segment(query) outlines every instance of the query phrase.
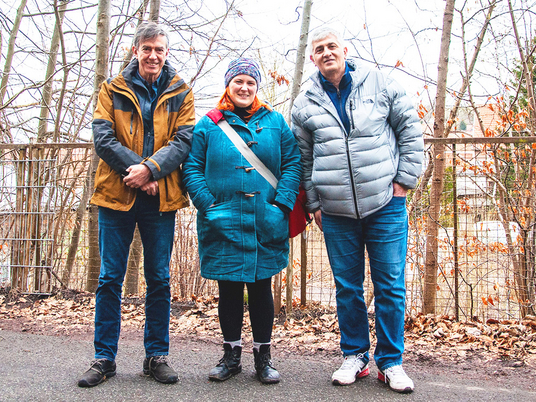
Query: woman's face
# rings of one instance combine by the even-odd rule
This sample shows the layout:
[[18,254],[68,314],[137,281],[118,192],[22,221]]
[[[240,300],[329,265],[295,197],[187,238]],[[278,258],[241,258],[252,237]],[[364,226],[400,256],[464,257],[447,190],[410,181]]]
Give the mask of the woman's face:
[[231,99],[233,103],[236,107],[245,108],[249,107],[254,101],[257,90],[257,84],[254,78],[250,76],[245,74],[241,74],[234,77],[229,83],[229,94]]

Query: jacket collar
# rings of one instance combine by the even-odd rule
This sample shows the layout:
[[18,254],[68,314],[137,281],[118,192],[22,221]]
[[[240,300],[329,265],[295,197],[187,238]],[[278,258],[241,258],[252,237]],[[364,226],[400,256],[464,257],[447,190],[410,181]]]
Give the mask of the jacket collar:
[[[135,57],[120,74],[111,81],[118,86],[123,86],[121,81],[124,81],[124,85],[126,85],[130,91],[134,92],[134,87],[132,82],[134,75],[138,72],[139,62]],[[164,92],[168,92],[173,90],[182,85],[185,81],[179,78],[176,71],[168,62],[167,59],[163,67],[163,71],[165,69],[167,76],[165,81],[160,84],[165,88],[166,88]]]
[[[352,79],[350,72],[351,71],[347,62],[345,65],[345,72],[339,84],[339,90],[343,91],[342,90],[351,85]],[[319,72],[318,73],[319,78],[322,86],[326,91],[336,93],[338,92],[337,88],[329,81]]]
[[[346,61],[348,70],[351,77],[352,85],[351,92],[360,85],[361,85],[368,75],[371,69],[361,63],[358,64],[354,59],[347,59]],[[310,87],[306,92],[306,96],[312,96],[316,98],[325,96],[329,102],[329,99],[322,85],[321,76],[320,72],[316,71],[309,79],[313,83]]]

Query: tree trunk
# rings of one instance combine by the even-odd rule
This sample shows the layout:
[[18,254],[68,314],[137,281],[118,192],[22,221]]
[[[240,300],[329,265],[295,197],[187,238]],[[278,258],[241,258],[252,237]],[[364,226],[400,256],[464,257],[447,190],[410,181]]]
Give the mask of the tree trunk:
[[[143,246],[138,228],[136,227],[130,249],[125,282],[125,294],[138,294],[139,278],[139,272],[141,256],[143,251]],[[151,21],[158,22],[160,6],[160,0],[150,0],[150,9],[149,20]],[[143,9],[140,15],[142,16],[146,9],[149,0],[144,0],[142,5]],[[129,59],[125,61],[124,68],[130,61],[133,55],[130,55]],[[143,18],[138,19],[138,26],[143,22]],[[132,52],[132,47],[129,51]]]
[[[13,59],[16,39],[19,31],[20,25],[27,2],[27,0],[21,0],[21,3],[18,9],[8,41],[4,68],[0,82],[0,106],[3,105],[5,95],[7,91],[7,87]],[[0,119],[0,142],[13,142],[13,139],[11,135],[9,126],[7,123],[7,119]]]
[[[89,292],[95,292],[98,285],[98,279],[100,272],[100,259],[98,239],[98,207],[92,204],[89,204],[88,209],[88,230],[87,234],[88,242],[88,257],[86,275],[86,285],[85,290]],[[97,167],[99,159],[95,152],[94,148],[92,151],[89,172],[90,178],[88,181],[88,189],[92,192]]]
[[[297,52],[293,83],[292,85],[288,121],[290,122],[293,103],[300,90],[303,73],[307,43],[311,14],[312,0],[304,0],[303,13],[301,29]],[[290,239],[290,246],[289,261],[286,272],[287,276],[286,289],[286,309],[287,319],[289,318],[292,310],[293,288],[293,248],[294,240]],[[303,245],[299,248],[306,251],[306,240],[305,236],[300,236]],[[304,279],[303,271],[306,270],[306,265],[302,263],[302,272],[300,276]],[[304,255],[303,250],[300,255]]]
[[300,306],[305,307],[307,303],[307,285],[306,287],[307,281],[307,230],[304,230],[301,235],[300,238],[301,262],[300,266],[301,270],[301,277],[300,281],[301,285],[301,301]]
[[20,149],[17,156],[19,161],[16,165],[17,172],[16,175],[16,193],[15,204],[14,227],[14,240],[12,244],[11,255],[11,267],[10,271],[11,281],[11,287],[14,289],[20,289],[26,292],[26,283],[27,273],[24,268],[25,264],[25,256],[26,254],[25,245],[22,239],[26,239],[25,232],[29,226],[27,220],[28,214],[24,214],[24,201],[27,195],[24,193],[25,181],[25,164],[23,161],[27,159],[26,149]]
[[[533,280],[535,274],[533,249],[530,237],[533,224],[532,209],[531,205],[532,201],[532,197],[525,197],[521,202],[523,213],[523,223],[520,224],[520,234],[524,252],[519,254],[519,264],[514,266],[514,275],[517,294],[520,305],[521,316],[524,317],[529,314],[534,314],[534,307],[535,297],[533,289],[534,284]],[[526,86],[529,115],[527,119],[529,127],[535,128],[536,124],[535,112],[536,108],[536,100],[534,97],[534,67],[528,64],[531,56],[526,56],[523,47],[522,40],[519,36],[511,0],[509,0],[508,5],[514,33],[522,67],[521,81],[525,80]],[[529,193],[533,191],[535,179],[536,150],[532,149],[528,171],[528,176],[526,188]],[[506,233],[510,235],[509,221],[505,228]]]
[[21,3],[17,11],[16,18],[15,18],[13,27],[10,34],[8,43],[7,47],[6,60],[2,77],[0,84],[0,105],[2,105],[7,89],[7,85],[13,59],[15,44],[16,40],[19,30],[20,25],[27,2],[27,0],[21,0]]
[[[437,248],[438,222],[440,211],[440,201],[437,196],[443,192],[443,180],[445,167],[444,156],[445,145],[436,145],[428,167],[420,186],[412,198],[411,210],[421,198],[423,186],[426,186],[431,176],[432,184],[430,200],[430,215],[428,216],[427,247],[425,277],[424,303],[423,312],[428,313],[435,313],[435,303],[437,287],[437,271],[438,263],[436,258],[438,250]],[[457,98],[451,110],[447,124],[444,124],[445,106],[445,95],[441,101],[436,97],[436,121],[434,125],[434,137],[439,138],[448,136],[453,126],[463,97],[470,87],[470,82],[478,56],[496,4],[492,4],[487,12],[485,21],[478,37],[470,62],[465,61],[465,75],[461,87],[457,93]],[[447,64],[443,71],[439,73],[438,80],[445,80],[438,82],[438,95],[446,93],[446,76],[448,68],[448,47],[446,56]],[[455,308],[457,318],[459,308]],[[441,60],[446,59],[442,52]],[[466,26],[462,20],[462,27]],[[455,294],[458,289],[455,285]],[[458,202],[454,197],[454,203]],[[457,244],[453,244],[456,250]],[[428,289],[426,283],[430,283]],[[456,165],[453,163],[454,170]],[[436,158],[441,155],[439,159]]]
[[296,58],[296,62],[293,81],[291,91],[289,114],[289,122],[292,111],[292,108],[294,101],[298,95],[300,90],[303,76],[304,63],[306,58],[307,43],[310,23],[311,16],[312,0],[304,0],[302,23]]
[[69,287],[70,278],[75,260],[80,238],[83,219],[91,191],[90,190],[90,184],[91,180],[89,175],[88,175],[84,185],[83,191],[77,211],[75,222],[68,251],[67,257],[61,280],[65,288]]
[[132,243],[131,243],[127,268],[126,276],[125,281],[125,294],[130,295],[138,294],[139,279],[140,263],[141,258],[143,249],[142,244],[140,233],[138,228],[136,227]]
[[[106,79],[108,75],[108,56],[110,25],[110,0],[99,0],[98,9],[96,44],[96,62],[94,88],[93,95],[94,109],[96,105],[101,85]],[[86,291],[94,292],[98,284],[98,278],[100,271],[100,261],[98,241],[98,208],[93,205],[89,205],[88,230],[89,251],[86,281]],[[96,170],[98,164],[99,158],[93,149],[90,166],[90,179],[88,185],[91,190],[93,187]]]
[[159,18],[160,6],[161,1],[159,0],[150,0],[150,9],[149,20],[158,23]]
[[[67,3],[67,0],[59,0],[63,3],[59,7],[55,7],[55,14],[57,23],[56,25],[59,39],[59,43],[61,46],[62,65],[63,75],[62,85],[59,94],[56,109],[56,115],[53,136],[53,142],[60,142],[61,133],[60,132],[60,126],[62,121],[61,117],[63,110],[63,104],[67,88],[68,79],[70,68],[68,65],[65,42],[65,38],[63,32],[63,17]],[[58,0],[54,0],[56,5]]]
[[59,19],[55,25],[50,47],[49,55],[45,77],[45,83],[42,90],[42,96],[40,106],[40,112],[38,129],[36,142],[46,142],[47,125],[47,121],[51,107],[53,88],[53,81],[52,76],[55,74],[58,51],[60,43],[61,23],[62,25],[67,5],[67,1],[64,0],[60,2],[58,13]]
[[[144,16],[146,12],[149,1],[150,0],[143,0],[139,10],[138,27],[144,20]],[[131,60],[132,60],[133,54],[132,46],[130,46],[129,50],[126,56],[122,65],[121,70],[122,70],[127,67]]]
[[[56,69],[57,56],[62,34],[61,28],[67,6],[67,1],[61,0],[60,6],[54,0],[55,20],[54,30],[51,43],[41,102],[38,130],[36,142],[46,142],[47,123],[52,105],[53,79]],[[48,212],[47,208],[43,211],[42,199],[44,195],[44,190],[54,176],[54,172],[46,168],[43,164],[45,159],[54,160],[57,154],[57,149],[51,149],[45,157],[45,149],[37,149],[31,152],[31,157],[36,159],[36,163],[32,166],[36,170],[33,174],[36,191],[33,203],[27,207],[35,217],[32,227],[31,239],[39,239],[42,233],[52,231],[53,220],[48,222],[49,228],[43,228],[44,221],[38,218],[42,212]],[[54,245],[48,246],[49,255],[43,255],[43,243],[39,241],[33,241],[34,245],[32,249],[33,253],[34,277],[34,291],[39,292],[48,292],[50,288],[50,273],[46,279],[42,274],[51,265]],[[58,128],[62,105],[60,96],[60,101],[57,106],[57,115],[56,128]],[[53,198],[56,190],[55,186],[51,186],[48,196],[49,200]],[[63,84],[63,90],[67,83],[67,76],[65,73]],[[60,173],[62,168],[58,168],[55,173]]]
[[[441,198],[443,190],[443,180],[445,169],[444,144],[435,144],[433,150],[434,171],[432,175],[430,198],[430,207],[426,222],[426,243],[425,266],[423,298],[423,314],[436,313],[437,275],[438,269],[438,239]],[[440,54],[438,66],[438,73],[434,129],[434,138],[442,138],[445,133],[445,107],[446,89],[451,33],[455,0],[447,0],[444,14]]]
[[281,290],[282,286],[281,282],[282,282],[281,278],[282,274],[280,271],[279,273],[275,275],[273,280],[274,296],[274,315],[276,318],[279,314],[281,310],[282,293]]
[[286,319],[290,319],[290,316],[292,312],[293,306],[293,259],[294,243],[293,239],[289,239],[290,248],[289,253],[289,261],[286,270]]

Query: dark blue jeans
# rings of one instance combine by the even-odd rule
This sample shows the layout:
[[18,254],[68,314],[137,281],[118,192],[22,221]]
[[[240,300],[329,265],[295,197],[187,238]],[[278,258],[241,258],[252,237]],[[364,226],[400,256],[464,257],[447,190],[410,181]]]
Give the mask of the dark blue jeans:
[[144,251],[144,273],[147,285],[145,311],[146,317],[144,337],[144,344],[147,357],[162,355],[167,355],[169,350],[170,287],[169,282],[169,266],[173,244],[175,221],[175,212],[159,212],[159,200],[157,196],[150,196],[140,191],[131,210],[125,212],[99,207],[99,244],[101,260],[99,283],[96,293],[95,322],[95,334],[94,338],[95,358],[103,358],[113,361],[116,356],[121,323],[121,299],[122,287],[127,267],[129,250],[136,224],[138,224]]
[[345,356],[363,354],[363,359],[368,362],[370,345],[368,315],[365,302],[363,285],[365,274],[365,248],[368,254],[375,298],[375,320],[377,343],[374,356],[377,367],[382,371],[392,366],[401,364],[404,347],[405,283],[405,267],[407,247],[408,224],[405,197],[394,197],[388,205],[364,219],[354,219],[322,214],[322,222],[327,250],[336,285],[337,310],[341,335],[341,350]]

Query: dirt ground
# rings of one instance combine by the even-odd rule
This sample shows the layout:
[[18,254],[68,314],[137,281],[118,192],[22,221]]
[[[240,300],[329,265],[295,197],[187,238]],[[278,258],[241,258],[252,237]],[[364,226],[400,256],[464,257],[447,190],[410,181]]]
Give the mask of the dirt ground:
[[[435,373],[440,381],[442,373],[473,379],[477,384],[479,379],[493,379],[498,386],[536,390],[536,318],[530,317],[522,321],[455,322],[452,317],[426,316],[407,317],[406,324],[406,348],[404,365],[414,370]],[[94,294],[70,291],[61,291],[50,297],[22,295],[0,287],[0,329],[5,330],[51,336],[67,336],[92,342],[93,332]],[[278,355],[295,354],[334,358],[340,356],[338,325],[335,310],[316,305],[305,309],[296,308],[287,316],[284,309],[274,321],[273,343]],[[206,342],[216,344],[221,343],[221,334],[217,317],[217,299],[194,299],[186,301],[172,300],[170,331],[171,342]],[[121,338],[126,339],[143,339],[144,300],[136,297],[123,299],[122,308],[122,327]],[[244,340],[245,346],[252,342],[247,307],[245,305]],[[374,346],[374,316],[370,315],[371,339]]]

